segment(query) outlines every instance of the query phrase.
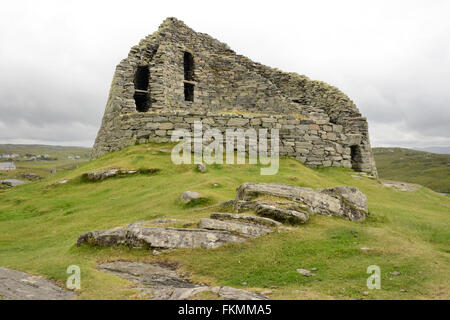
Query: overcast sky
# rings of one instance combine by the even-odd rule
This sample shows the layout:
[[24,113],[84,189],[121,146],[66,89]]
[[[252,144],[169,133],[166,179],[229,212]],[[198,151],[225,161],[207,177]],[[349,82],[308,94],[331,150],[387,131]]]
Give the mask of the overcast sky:
[[165,18],[173,16],[183,21],[194,30],[207,33],[225,43],[238,53],[245,55],[255,61],[286,71],[293,71],[336,86],[349,95],[369,121],[372,145],[409,147],[450,146],[450,1],[344,1],[231,1],[168,1],[113,1],[72,1],[16,0],[2,3],[0,11],[0,143],[35,143],[92,146],[101,121],[113,73],[116,65],[127,56],[129,49],[145,36],[154,32]]

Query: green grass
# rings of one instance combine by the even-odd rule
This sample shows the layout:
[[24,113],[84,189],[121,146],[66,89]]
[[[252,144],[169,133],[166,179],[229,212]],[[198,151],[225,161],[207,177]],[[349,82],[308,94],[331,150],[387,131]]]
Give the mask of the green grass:
[[446,154],[437,154],[426,152],[400,148],[373,148],[376,164],[380,178],[384,179],[408,182],[419,184],[427,187],[437,192],[450,193],[450,155]]
[[[226,285],[258,291],[273,286],[277,286],[271,297],[275,299],[354,299],[363,297],[362,292],[366,291],[367,266],[379,265],[382,273],[381,290],[371,290],[368,299],[448,299],[450,260],[450,199],[425,188],[409,193],[383,187],[378,181],[367,178],[353,178],[351,170],[338,168],[310,169],[293,159],[281,158],[279,174],[272,176],[261,176],[257,165],[210,165],[206,173],[197,172],[195,165],[174,166],[170,159],[170,154],[157,151],[170,146],[149,144],[129,147],[121,151],[108,154],[100,159],[82,164],[74,170],[51,175],[47,179],[0,192],[0,266],[43,275],[64,284],[67,277],[66,268],[74,264],[80,266],[82,273],[80,299],[131,299],[137,297],[129,282],[96,269],[101,262],[114,260],[163,261],[178,263],[181,271],[188,273],[192,280],[213,285]],[[308,223],[242,243],[226,245],[216,249],[169,250],[158,256],[152,256],[150,251],[122,248],[75,247],[77,237],[84,232],[115,227],[137,221],[164,217],[180,219],[180,225],[196,224],[199,219],[219,209],[208,206],[235,198],[235,190],[242,182],[277,182],[315,188],[350,185],[360,188],[367,196],[371,215],[365,222],[360,223],[322,216],[313,216]],[[82,181],[81,174],[110,167],[120,167],[128,169],[157,168],[162,169],[154,175],[140,174],[93,183]],[[180,202],[180,194],[185,190],[197,191],[203,199],[193,206],[187,206]],[[317,267],[317,277],[304,277],[295,271],[299,268],[307,269]],[[69,183],[58,185],[52,184],[60,179],[70,179]],[[393,271],[402,272],[399,276],[389,275]],[[368,252],[360,247],[370,247]]]

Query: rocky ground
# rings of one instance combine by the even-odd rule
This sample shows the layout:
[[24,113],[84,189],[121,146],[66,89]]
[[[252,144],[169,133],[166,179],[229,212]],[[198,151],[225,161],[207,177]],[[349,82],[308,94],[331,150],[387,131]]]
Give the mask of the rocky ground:
[[63,289],[53,282],[42,277],[18,271],[0,267],[0,299],[9,300],[69,300],[77,298],[77,294],[71,291]]
[[99,266],[100,270],[108,272],[131,281],[136,284],[135,289],[139,291],[138,297],[141,299],[164,300],[179,300],[194,299],[197,294],[208,292],[215,294],[218,298],[228,300],[267,300],[268,298],[261,294],[255,293],[248,291],[224,286],[222,287],[212,287],[199,284],[195,284],[185,279],[180,275],[176,271],[173,267],[168,265],[134,262],[117,261],[105,263]]
[[[170,249],[181,248],[201,248],[208,249],[217,247],[229,242],[241,242],[250,237],[258,237],[264,234],[272,232],[284,222],[292,225],[305,223],[309,218],[310,214],[322,214],[330,216],[338,216],[349,220],[360,221],[364,220],[368,211],[366,196],[356,188],[342,186],[333,188],[316,190],[283,184],[244,183],[237,189],[236,198],[233,204],[237,212],[253,210],[257,215],[225,213],[214,213],[208,218],[202,218],[198,224],[198,228],[175,228],[154,226],[154,221],[141,221],[107,230],[99,231],[91,231],[78,236],[77,247],[86,244],[104,246],[113,246],[126,245],[136,248]],[[196,192],[188,191],[181,194],[181,200],[184,204],[197,199]],[[266,196],[275,197],[278,201],[263,199],[257,199]],[[101,175],[92,174],[97,177]]]

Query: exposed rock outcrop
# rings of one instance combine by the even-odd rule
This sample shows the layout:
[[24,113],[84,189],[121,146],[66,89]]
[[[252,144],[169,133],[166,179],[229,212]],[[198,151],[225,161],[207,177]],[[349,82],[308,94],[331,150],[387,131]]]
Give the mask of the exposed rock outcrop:
[[281,223],[277,221],[267,218],[250,215],[244,214],[221,213],[211,213],[210,217],[211,219],[224,220],[232,220],[246,222],[252,222],[252,223],[266,226],[271,227],[276,227],[281,225]]
[[215,219],[210,219],[204,218],[200,219],[199,226],[200,228],[212,230],[223,230],[232,232],[236,232],[242,235],[249,237],[257,237],[272,231],[272,228],[266,227],[265,226],[252,223],[236,221],[229,220],[227,221],[223,221]]
[[421,186],[403,182],[393,181],[383,180],[380,182],[384,185],[383,186],[396,189],[402,191],[415,191],[421,188],[419,187]]
[[218,297],[227,300],[267,300],[268,298],[263,295],[240,289],[228,287],[211,287],[204,285],[195,284],[185,279],[177,273],[175,269],[168,265],[133,262],[118,261],[105,263],[99,266],[99,269],[111,273],[128,280],[132,281],[138,285],[137,289],[140,291],[139,297],[143,299],[162,300],[184,300],[189,299],[202,292],[209,291],[216,293]]
[[[237,208],[253,208],[258,212],[258,206],[260,207],[259,211],[262,215],[269,216],[273,218],[280,214],[286,216],[295,216],[294,211],[303,213],[303,222],[307,220],[307,214],[303,209],[307,208],[309,212],[333,216],[338,216],[347,219],[357,221],[364,220],[368,212],[366,196],[358,189],[353,187],[343,186],[333,188],[312,190],[312,189],[289,185],[273,183],[269,184],[265,183],[244,183],[237,189],[236,204]],[[267,204],[262,204],[254,199],[265,196],[281,198],[289,200],[292,208],[288,208],[291,212],[285,211],[279,208],[276,212],[274,208],[267,207]],[[267,213],[270,209],[272,210],[271,214]]]
[[61,288],[52,281],[46,279],[40,276],[37,276],[23,272],[0,267],[0,299],[11,300],[69,300],[77,298],[77,293]]
[[93,182],[101,181],[110,178],[120,176],[124,176],[138,174],[140,173],[145,174],[151,174],[156,173],[160,171],[160,169],[154,168],[134,170],[112,168],[110,169],[93,172],[85,173],[82,176],[82,178],[88,181]]
[[102,231],[91,231],[80,235],[77,241],[77,246],[84,244],[88,244],[100,246],[111,246],[128,245],[137,248],[154,248],[163,249],[186,248],[213,248],[229,242],[240,242],[249,237],[257,237],[267,233],[273,232],[280,223],[271,219],[248,215],[240,215],[228,213],[212,213],[210,219],[206,218],[200,219],[199,225],[200,229],[176,228],[167,228],[155,227],[155,225],[165,225],[169,219],[160,219],[148,221],[139,221],[123,227],[118,227]]
[[186,248],[203,248],[207,249],[217,247],[226,243],[244,241],[244,238],[238,236],[225,231],[198,229],[168,228],[148,227],[146,222],[137,222],[124,227],[120,227],[102,231],[93,231],[82,234],[78,239],[77,246],[87,243],[88,244],[102,246],[109,246],[128,245],[137,248],[158,248],[163,249]]
[[13,187],[25,184],[28,182],[26,181],[25,181],[14,179],[4,179],[6,180],[1,180],[0,183],[6,185],[10,187]]

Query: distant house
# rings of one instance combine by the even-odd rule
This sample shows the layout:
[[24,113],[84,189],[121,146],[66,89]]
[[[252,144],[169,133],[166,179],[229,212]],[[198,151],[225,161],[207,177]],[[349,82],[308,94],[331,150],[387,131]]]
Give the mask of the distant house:
[[11,171],[16,170],[16,165],[15,167],[14,163],[10,162],[0,162],[0,171]]
[[19,158],[20,156],[19,154],[11,153],[12,154],[7,153],[3,153],[5,154],[0,155],[0,158],[8,159]]

